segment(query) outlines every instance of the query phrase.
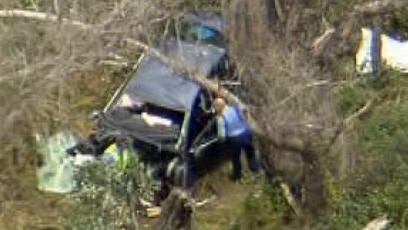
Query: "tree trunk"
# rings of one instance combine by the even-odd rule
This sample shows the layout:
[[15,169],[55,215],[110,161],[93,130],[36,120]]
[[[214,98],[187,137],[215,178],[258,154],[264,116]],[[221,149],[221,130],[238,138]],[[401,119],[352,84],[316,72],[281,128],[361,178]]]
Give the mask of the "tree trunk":
[[169,196],[165,201],[163,205],[161,217],[158,221],[157,225],[155,227],[156,230],[188,230],[192,229],[191,223],[192,223],[191,217],[192,215],[192,207],[188,200],[188,196],[185,191],[177,189],[173,189]]

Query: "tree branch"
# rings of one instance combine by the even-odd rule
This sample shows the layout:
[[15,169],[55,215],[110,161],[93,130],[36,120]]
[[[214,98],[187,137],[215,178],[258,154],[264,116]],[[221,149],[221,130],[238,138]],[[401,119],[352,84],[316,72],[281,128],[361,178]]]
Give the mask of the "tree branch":
[[311,88],[319,86],[332,84],[330,81],[326,80],[321,80],[323,81],[319,81],[313,82],[301,87],[301,88],[295,91],[295,92],[279,102],[279,103],[272,108],[272,111],[274,111],[279,108],[281,107],[294,98],[300,94],[300,93],[309,88]]
[[374,99],[371,99],[361,108],[356,112],[352,114],[341,122],[337,127],[334,134],[333,135],[330,140],[328,145],[326,147],[323,152],[329,152],[334,143],[336,142],[338,138],[348,126],[354,120],[358,118],[364,114],[368,112],[372,105],[373,105]]
[[[33,19],[37,20],[53,22],[53,23],[58,22],[58,16],[53,14],[49,14],[41,12],[35,12],[24,10],[0,10],[0,17],[7,18],[14,18],[12,17],[20,18]],[[76,20],[72,20],[64,18],[61,19],[62,24],[70,25],[74,26],[79,27],[82,29],[90,29],[94,28],[94,26],[86,24],[82,22]]]
[[408,6],[408,1],[404,0],[377,0],[371,2],[360,5],[355,6],[352,14],[356,15],[367,14],[376,14],[383,13],[394,10],[400,8]]

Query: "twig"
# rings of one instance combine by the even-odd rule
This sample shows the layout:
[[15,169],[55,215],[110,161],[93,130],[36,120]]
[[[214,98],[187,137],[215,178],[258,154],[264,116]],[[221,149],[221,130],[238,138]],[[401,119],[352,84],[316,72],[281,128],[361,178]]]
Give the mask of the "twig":
[[356,112],[351,115],[343,121],[343,124],[346,125],[350,124],[351,122],[357,118],[358,118],[365,113],[370,109],[373,103],[374,99],[372,99],[369,101],[361,108]]
[[356,112],[351,115],[342,121],[337,127],[333,135],[330,139],[329,143],[326,147],[323,152],[329,152],[331,148],[343,132],[349,126],[352,121],[358,118],[364,114],[368,112],[368,111],[371,107],[373,105],[374,99],[371,99],[361,108]]
[[312,44],[312,52],[313,56],[319,56],[331,39],[335,32],[335,29],[333,28],[328,28],[323,34],[317,38],[316,38]]
[[333,83],[327,80],[323,80],[321,81],[313,82],[301,87],[301,88],[295,91],[295,92],[279,102],[272,108],[272,111],[274,111],[279,108],[281,107],[296,97],[305,90],[309,88],[311,88],[319,86],[332,84]]
[[102,60],[98,62],[98,64],[110,66],[124,67],[125,68],[129,66],[129,63],[128,62],[109,60]]

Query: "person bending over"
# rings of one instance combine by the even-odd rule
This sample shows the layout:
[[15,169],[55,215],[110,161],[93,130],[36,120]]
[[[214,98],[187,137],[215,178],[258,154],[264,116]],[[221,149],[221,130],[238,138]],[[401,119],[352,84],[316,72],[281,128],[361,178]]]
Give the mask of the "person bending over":
[[240,156],[243,149],[245,152],[249,168],[254,174],[258,174],[260,171],[260,164],[255,153],[252,141],[252,131],[241,110],[237,106],[227,105],[226,101],[221,97],[217,97],[213,102],[213,106],[216,114],[218,135],[219,139],[226,144],[226,148],[230,149],[231,158],[233,169],[232,179],[236,181],[241,179],[242,175],[242,166]]

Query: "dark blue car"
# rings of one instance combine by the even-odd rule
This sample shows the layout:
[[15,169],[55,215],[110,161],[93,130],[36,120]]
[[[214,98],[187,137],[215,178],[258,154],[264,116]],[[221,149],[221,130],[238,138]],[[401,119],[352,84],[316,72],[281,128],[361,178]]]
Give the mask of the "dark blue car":
[[[95,132],[91,135],[88,142],[81,144],[71,152],[79,151],[102,155],[109,146],[126,140],[137,152],[139,159],[149,170],[149,176],[170,186],[190,186],[198,178],[215,167],[226,158],[221,145],[217,140],[217,132],[211,107],[212,101],[212,94],[202,85],[191,79],[188,73],[180,71],[153,53],[147,52],[140,58],[136,68],[125,83],[121,86],[105,108],[95,116],[96,126]],[[158,43],[156,48],[171,61],[180,64],[190,70],[215,81],[222,81],[234,78],[223,36],[223,21],[221,16],[217,14],[204,12],[191,12],[184,15],[181,21],[181,36],[173,35]]]

